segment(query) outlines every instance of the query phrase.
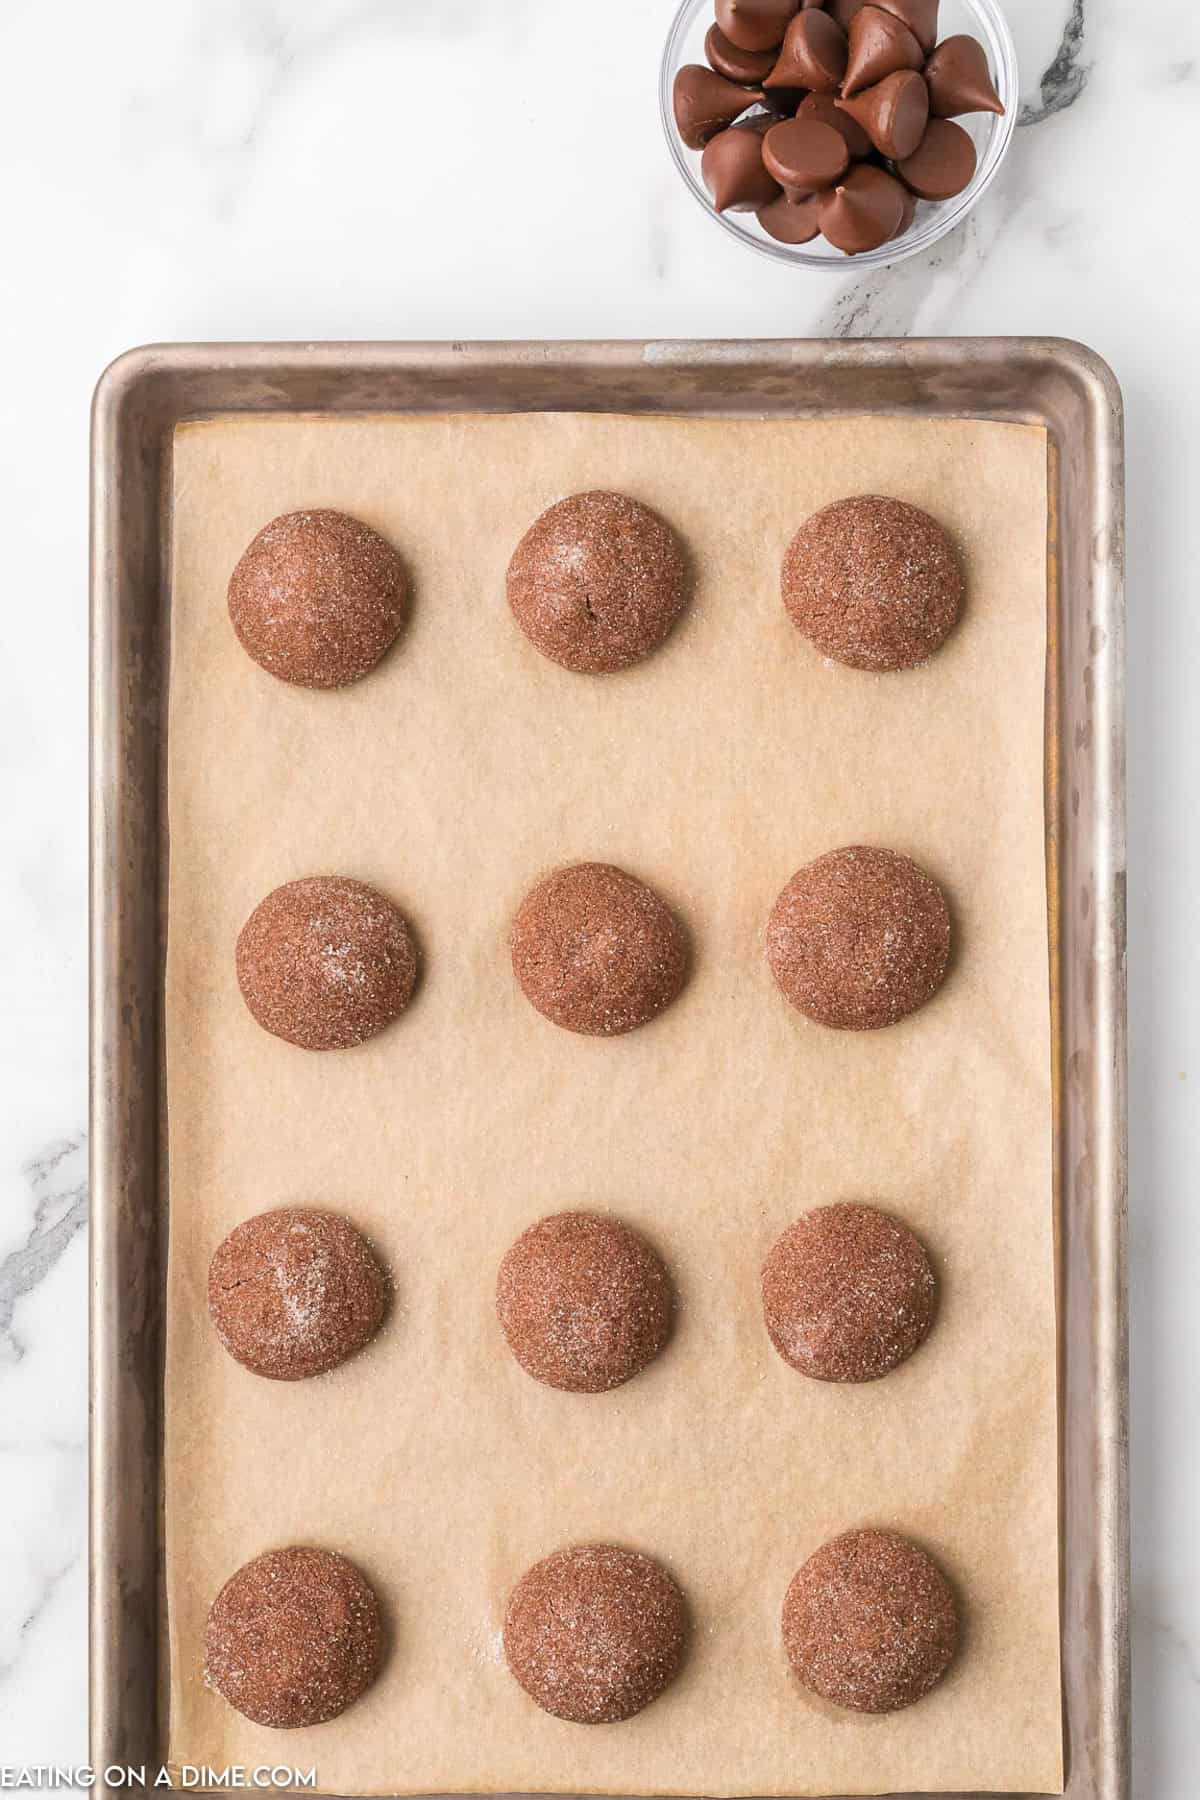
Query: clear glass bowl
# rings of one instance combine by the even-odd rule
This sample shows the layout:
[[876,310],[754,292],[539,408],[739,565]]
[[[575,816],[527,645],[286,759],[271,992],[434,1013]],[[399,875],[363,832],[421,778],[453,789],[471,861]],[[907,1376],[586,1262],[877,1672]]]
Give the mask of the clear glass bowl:
[[845,273],[899,262],[930,248],[962,222],[990,186],[1008,149],[1016,123],[1019,90],[1017,60],[1011,33],[996,0],[941,0],[939,39],[962,32],[975,36],[985,47],[998,95],[1006,110],[1002,117],[987,113],[964,116],[955,121],[971,134],[979,157],[974,179],[962,193],[945,202],[918,202],[914,223],[901,239],[851,258],[820,238],[801,246],[783,245],[766,234],[752,213],[716,213],[700,176],[700,153],[689,151],[678,135],[673,112],[673,86],[678,69],[690,63],[705,64],[704,40],[714,16],[712,0],[682,0],[667,38],[660,72],[660,104],[664,130],[673,160],[688,189],[710,217],[737,241],[781,263]]

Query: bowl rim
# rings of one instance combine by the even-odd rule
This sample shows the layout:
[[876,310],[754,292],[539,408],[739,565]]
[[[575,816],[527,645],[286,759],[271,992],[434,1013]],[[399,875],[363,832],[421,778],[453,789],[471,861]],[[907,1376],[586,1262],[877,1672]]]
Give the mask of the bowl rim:
[[998,0],[958,0],[984,30],[998,92],[1006,111],[996,122],[971,183],[962,193],[941,204],[924,225],[910,229],[903,239],[854,256],[817,254],[755,234],[737,222],[737,215],[716,213],[680,138],[674,119],[673,84],[681,59],[681,39],[710,0],[680,0],[668,29],[660,66],[659,97],[662,126],[676,170],[699,207],[735,241],[778,264],[845,275],[901,262],[933,247],[961,224],[990,188],[1010,148],[1017,123],[1019,96],[1019,72],[1016,49],[1010,28]]

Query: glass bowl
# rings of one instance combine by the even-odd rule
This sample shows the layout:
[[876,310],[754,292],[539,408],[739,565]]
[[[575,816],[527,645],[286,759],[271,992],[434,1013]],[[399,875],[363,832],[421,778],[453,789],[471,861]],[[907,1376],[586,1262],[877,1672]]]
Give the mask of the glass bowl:
[[684,183],[705,212],[735,240],[781,263],[845,273],[895,263],[929,249],[962,222],[990,186],[1010,145],[1016,122],[1019,89],[1016,53],[1011,33],[996,0],[941,0],[938,39],[963,32],[975,36],[985,48],[997,92],[1006,110],[1003,117],[988,113],[965,115],[955,121],[970,133],[977,149],[977,170],[967,189],[947,202],[918,202],[914,223],[902,238],[851,258],[819,237],[802,246],[785,245],[766,235],[753,213],[716,213],[700,175],[700,153],[689,150],[681,140],[674,120],[673,89],[678,69],[690,63],[705,64],[704,41],[714,16],[713,0],[682,0],[667,37],[660,73],[660,108],[669,149]]

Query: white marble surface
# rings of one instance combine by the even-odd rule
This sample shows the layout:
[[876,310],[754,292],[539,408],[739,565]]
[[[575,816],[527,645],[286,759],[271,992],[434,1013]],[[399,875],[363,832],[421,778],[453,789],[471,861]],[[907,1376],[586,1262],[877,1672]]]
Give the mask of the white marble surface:
[[0,11],[3,385],[0,467],[5,633],[0,679],[4,825],[0,1261],[0,1764],[77,1760],[86,1754],[85,918],[86,424],[91,385],[112,355],[143,339],[1053,333],[1084,339],[1108,357],[1125,387],[1130,447],[1130,710],[1136,1785],[1138,1800],[1192,1800],[1200,1788],[1200,1306],[1200,1213],[1194,1168],[1200,1002],[1197,669],[1200,665],[1200,355],[1196,341],[1200,216],[1182,159],[1200,138],[1200,15],[1190,0],[1006,0],[1021,59],[1026,117],[1005,170],[975,220],[926,260],[857,281],[777,269],[726,241],[681,191],[660,139],[654,78],[670,0],[168,0],[6,0]]

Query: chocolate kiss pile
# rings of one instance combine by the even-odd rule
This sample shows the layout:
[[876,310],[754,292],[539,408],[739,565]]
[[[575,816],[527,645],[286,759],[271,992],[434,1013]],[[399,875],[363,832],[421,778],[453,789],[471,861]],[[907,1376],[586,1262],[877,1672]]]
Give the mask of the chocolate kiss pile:
[[704,41],[708,65],[683,66],[674,81],[674,113],[680,137],[689,148],[703,151],[701,173],[717,211],[754,211],[764,231],[782,243],[801,245],[822,234],[834,247],[854,256],[903,236],[913,222],[917,200],[945,201],[968,187],[976,169],[973,139],[953,119],[971,112],[1003,113],[983,48],[972,36],[956,35],[937,43],[937,0],[715,0],[716,20]]

